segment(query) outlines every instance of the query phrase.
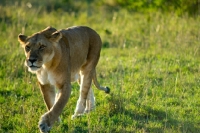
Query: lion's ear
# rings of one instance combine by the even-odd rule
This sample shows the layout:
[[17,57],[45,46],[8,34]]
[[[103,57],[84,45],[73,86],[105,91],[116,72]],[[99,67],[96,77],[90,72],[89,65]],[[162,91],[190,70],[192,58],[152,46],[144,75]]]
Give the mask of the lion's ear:
[[57,31],[55,28],[49,26],[49,27],[46,28],[39,33],[42,33],[45,37],[50,38],[53,33]]
[[25,42],[27,38],[27,36],[20,33],[18,36],[18,40],[21,44],[25,43]]
[[55,32],[51,35],[50,40],[54,42],[59,42],[59,41],[62,37],[62,33],[61,33],[57,31]]

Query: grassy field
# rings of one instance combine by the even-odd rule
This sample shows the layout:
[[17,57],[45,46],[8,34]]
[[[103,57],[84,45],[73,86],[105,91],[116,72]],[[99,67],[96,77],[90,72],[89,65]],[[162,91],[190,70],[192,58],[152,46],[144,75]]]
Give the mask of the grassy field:
[[25,56],[21,47],[17,40],[18,33],[24,33],[29,35],[45,28],[50,25],[58,29],[76,25],[86,25],[96,30],[101,36],[103,43],[100,61],[97,68],[98,78],[101,84],[111,88],[111,94],[107,95],[94,88],[96,100],[96,110],[89,114],[75,120],[71,120],[71,116],[74,111],[79,91],[77,83],[72,84],[73,89],[70,99],[61,116],[62,124],[55,124],[50,133],[84,133],[88,132],[93,133],[99,132],[114,133],[123,133],[127,132],[146,133],[150,132],[161,133],[196,133],[200,131],[200,79],[199,75],[200,71],[200,30],[200,17],[192,18],[186,15],[181,17],[173,14],[163,14],[159,12],[146,14],[138,13],[130,13],[125,10],[113,11],[109,11],[101,7],[97,10],[91,11],[87,10],[79,12],[65,12],[61,10],[48,12],[41,7],[37,8],[31,7],[30,4],[25,3],[20,6],[16,3],[8,6],[0,6],[0,133],[34,133],[39,132],[37,125],[40,117],[46,110],[39,88],[36,82],[36,76],[28,72],[24,65]]

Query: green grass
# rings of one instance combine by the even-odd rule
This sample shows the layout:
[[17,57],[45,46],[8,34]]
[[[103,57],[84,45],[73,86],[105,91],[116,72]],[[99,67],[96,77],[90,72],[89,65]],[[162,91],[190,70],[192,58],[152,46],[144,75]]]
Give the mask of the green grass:
[[63,132],[85,133],[89,132],[93,133],[98,132],[141,132],[192,133],[200,131],[200,101],[199,97],[200,91],[200,79],[199,75],[200,67],[200,61],[199,38],[200,32],[199,17],[191,18],[186,15],[181,17],[172,14],[152,13],[148,14],[132,13],[122,10],[111,12],[100,8],[92,13],[88,15],[88,11],[76,12],[67,13],[69,12],[56,11],[48,12],[42,8],[28,8],[25,4],[21,6],[14,5],[12,6],[0,6],[0,92],[0,132],[5,133],[35,133],[39,131],[37,125],[40,117],[46,110],[39,88],[36,82],[36,76],[28,72],[24,65],[24,54],[22,49],[17,41],[17,36],[20,32],[29,35],[43,29],[50,25],[59,29],[75,25],[86,25],[91,27],[99,33],[103,41],[103,46],[99,63],[97,68],[98,78],[101,84],[111,87],[111,95],[106,95],[94,88],[96,100],[96,110],[87,115],[72,121],[70,116],[73,114],[79,93],[78,85],[74,82],[72,93],[70,99],[61,116],[62,120],[62,124],[55,124],[51,131],[52,133]]

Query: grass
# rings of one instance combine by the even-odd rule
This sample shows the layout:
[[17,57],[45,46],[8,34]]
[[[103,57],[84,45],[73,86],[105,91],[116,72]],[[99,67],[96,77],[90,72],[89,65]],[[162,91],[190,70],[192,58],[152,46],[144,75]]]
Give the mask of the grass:
[[22,49],[17,41],[17,36],[20,32],[29,35],[43,29],[50,25],[59,29],[75,25],[86,25],[91,27],[99,33],[103,41],[103,46],[99,63],[97,68],[100,84],[111,87],[111,95],[106,95],[93,87],[96,99],[96,110],[87,115],[72,121],[71,116],[74,111],[79,92],[78,85],[74,82],[72,93],[70,99],[61,116],[62,120],[62,124],[55,124],[51,132],[53,133],[62,132],[79,132],[84,133],[89,132],[93,133],[98,132],[145,132],[194,133],[199,131],[200,117],[200,101],[199,97],[200,91],[199,87],[200,83],[199,73],[200,69],[200,61],[199,38],[200,32],[199,17],[193,18],[186,15],[180,17],[172,14],[152,13],[148,14],[132,13],[122,10],[112,12],[108,12],[100,7],[98,12],[96,9],[92,14],[88,14],[87,10],[80,12],[62,12],[61,10],[48,12],[42,8],[29,8],[24,4],[20,5],[12,4],[14,5],[0,6],[0,82],[0,132],[5,133],[34,133],[39,131],[37,127],[38,121],[40,117],[46,110],[45,106],[36,81],[36,76],[28,72],[24,65],[24,54]]

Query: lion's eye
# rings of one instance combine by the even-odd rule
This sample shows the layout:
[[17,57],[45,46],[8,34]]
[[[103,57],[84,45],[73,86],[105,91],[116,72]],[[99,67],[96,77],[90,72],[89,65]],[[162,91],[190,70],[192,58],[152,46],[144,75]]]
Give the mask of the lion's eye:
[[26,44],[25,49],[27,52],[30,51],[30,46],[27,45]]
[[42,50],[47,46],[41,45],[40,45],[39,49]]

